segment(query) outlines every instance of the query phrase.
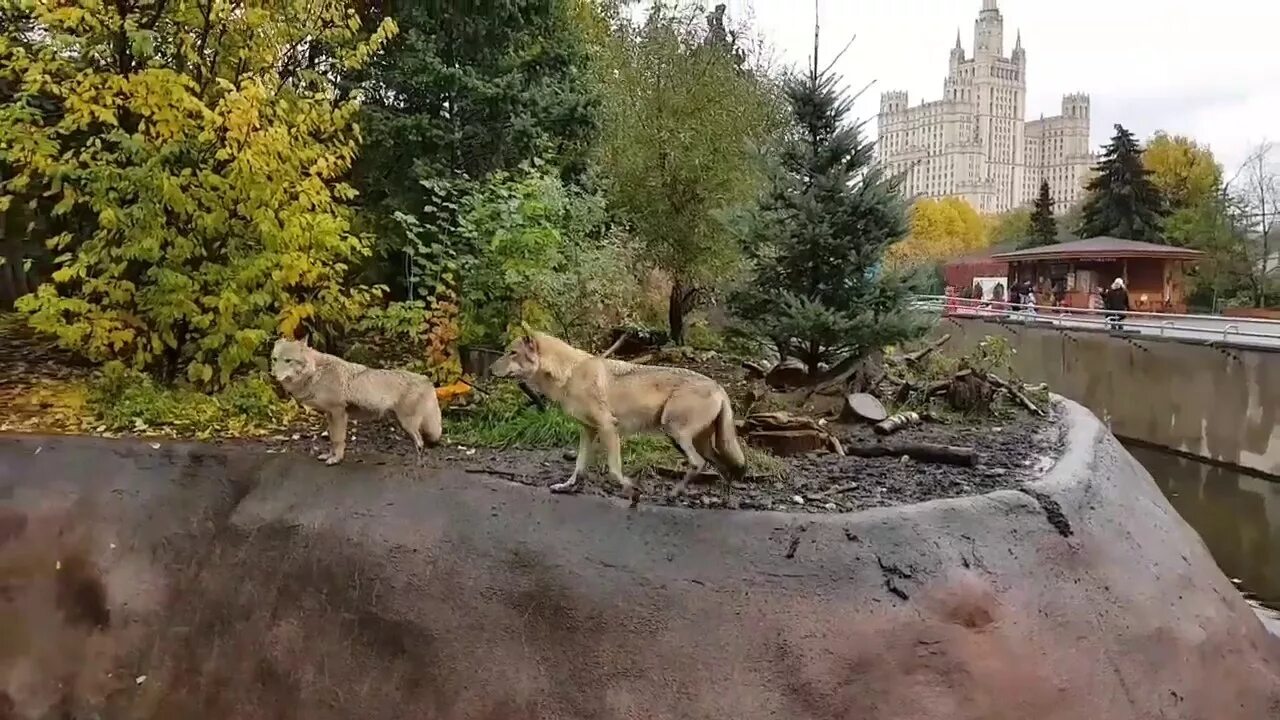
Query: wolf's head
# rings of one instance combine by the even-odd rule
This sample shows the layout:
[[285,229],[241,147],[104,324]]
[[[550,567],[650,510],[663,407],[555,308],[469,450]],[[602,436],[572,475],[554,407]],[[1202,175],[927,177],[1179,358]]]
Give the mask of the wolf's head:
[[539,371],[541,358],[538,347],[538,342],[532,334],[526,334],[514,343],[512,347],[491,365],[490,372],[494,377],[507,377],[522,380],[527,380]]
[[276,341],[273,347],[271,358],[271,373],[280,383],[287,383],[296,382],[311,376],[315,372],[316,368],[314,353],[305,341],[295,341],[282,338]]

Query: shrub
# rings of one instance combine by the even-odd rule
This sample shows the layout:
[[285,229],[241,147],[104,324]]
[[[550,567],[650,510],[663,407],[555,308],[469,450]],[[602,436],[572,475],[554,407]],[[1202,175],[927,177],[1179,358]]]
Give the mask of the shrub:
[[265,434],[285,429],[299,417],[300,409],[294,402],[280,399],[272,381],[259,373],[234,379],[216,394],[208,394],[190,386],[166,386],[147,375],[118,363],[109,363],[90,385],[88,406],[101,430],[205,438],[220,436],[234,437]]
[[334,80],[336,67],[359,67],[395,29],[388,22],[364,42],[353,8],[337,0],[285,0],[269,8],[214,2],[207,17],[181,2],[151,6],[35,0],[8,14],[0,43],[0,167],[0,208],[24,202],[51,218],[47,244],[57,255],[52,280],[18,303],[33,325],[95,361],[119,360],[136,369],[183,376],[200,387],[217,388],[250,363],[274,333],[294,334],[303,324],[322,336],[352,324],[378,291],[348,283],[349,269],[369,253],[369,241],[350,231],[352,189],[343,181],[358,147],[357,102],[342,97]]

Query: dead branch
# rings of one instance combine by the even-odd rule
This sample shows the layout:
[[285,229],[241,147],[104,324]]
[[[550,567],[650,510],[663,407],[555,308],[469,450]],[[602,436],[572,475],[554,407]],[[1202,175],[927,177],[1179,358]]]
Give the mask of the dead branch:
[[904,356],[904,360],[910,364],[917,364],[930,354],[938,349],[953,337],[949,334],[945,334],[925,347],[917,351]]
[[988,380],[994,385],[1003,389],[1029,411],[1041,417],[1046,417],[1046,412],[1038,406],[1028,397],[1023,392],[1007,381],[994,374],[988,374]]
[[620,348],[630,337],[630,333],[623,332],[613,344],[600,355],[601,358],[607,358]]

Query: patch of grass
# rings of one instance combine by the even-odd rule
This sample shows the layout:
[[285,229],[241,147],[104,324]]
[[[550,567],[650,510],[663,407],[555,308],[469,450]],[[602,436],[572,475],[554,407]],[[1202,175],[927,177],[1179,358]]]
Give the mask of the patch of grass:
[[[554,405],[540,413],[515,385],[505,383],[494,387],[491,393],[464,413],[453,413],[445,427],[447,444],[504,449],[576,449],[579,436],[579,424]],[[652,467],[681,468],[683,457],[666,437],[654,434],[630,436],[623,441],[623,470],[629,474]],[[786,470],[782,461],[760,450],[743,444],[749,471],[754,476],[777,478]],[[604,462],[603,450],[598,448],[593,458],[599,464]]]
[[99,432],[126,432],[200,438],[257,436],[283,430],[297,419],[301,409],[293,402],[279,398],[272,382],[262,374],[254,374],[235,380],[217,394],[210,395],[185,386],[165,386],[147,375],[110,363],[90,384],[87,406],[95,421]]
[[552,406],[540,413],[514,384],[502,383],[493,387],[492,391],[464,412],[452,413],[445,425],[446,443],[503,449],[508,448],[536,449],[576,446],[578,439],[578,424],[556,407]]

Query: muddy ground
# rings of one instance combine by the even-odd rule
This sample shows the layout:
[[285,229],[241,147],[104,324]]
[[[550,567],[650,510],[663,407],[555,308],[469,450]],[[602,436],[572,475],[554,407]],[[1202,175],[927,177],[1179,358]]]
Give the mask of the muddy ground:
[[[728,486],[713,475],[701,476],[683,497],[670,496],[679,468],[651,468],[638,474],[644,503],[693,507],[772,510],[800,512],[845,512],[1011,489],[1038,477],[1059,455],[1064,439],[1056,407],[1047,419],[1011,410],[1002,419],[979,423],[926,424],[895,433],[889,443],[921,442],[974,448],[978,457],[976,468],[917,461],[900,457],[862,458],[823,452],[780,459],[784,468],[778,477],[756,477]],[[384,420],[356,424],[350,433],[346,462],[393,465],[426,479],[432,469],[446,465],[463,467],[467,472],[491,475],[532,486],[544,487],[567,479],[574,466],[574,448],[532,450],[473,448],[449,444],[428,450],[420,460],[395,422]],[[317,455],[327,447],[327,438],[318,435],[265,444],[273,451],[292,451]],[[830,427],[844,444],[867,445],[881,441],[868,426],[836,425]],[[580,486],[581,493],[621,496],[620,487],[597,467]]]
[[[901,457],[861,458],[824,452],[779,459],[782,472],[728,485],[712,474],[700,476],[682,497],[672,496],[673,486],[683,473],[679,466],[645,468],[635,473],[646,503],[687,507],[826,512],[846,512],[1012,489],[1038,477],[1057,458],[1065,441],[1058,409],[1052,407],[1046,419],[1001,402],[993,417],[921,425],[899,431],[885,441],[892,444],[926,443],[973,448],[978,465],[971,467],[917,461]],[[394,421],[382,420],[355,426],[355,441],[349,441],[347,461],[402,465],[407,472],[427,474],[427,469],[445,464],[464,467],[468,472],[498,476],[527,485],[545,487],[565,480],[573,470],[576,447],[537,450],[474,448],[450,444],[430,450],[421,461]],[[664,350],[632,361],[685,367],[709,376],[726,388],[740,419],[759,401],[761,385],[748,379],[739,362],[726,356],[680,348]],[[883,441],[866,425],[836,424],[828,426],[844,445],[871,445]],[[581,493],[621,496],[621,486],[609,479],[602,466],[593,470],[579,486]],[[274,447],[317,455],[327,447],[327,438],[304,434],[296,439]],[[449,413],[446,409],[445,429],[448,440]]]

